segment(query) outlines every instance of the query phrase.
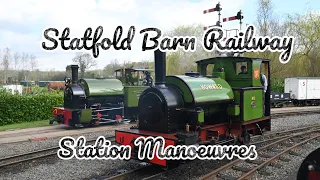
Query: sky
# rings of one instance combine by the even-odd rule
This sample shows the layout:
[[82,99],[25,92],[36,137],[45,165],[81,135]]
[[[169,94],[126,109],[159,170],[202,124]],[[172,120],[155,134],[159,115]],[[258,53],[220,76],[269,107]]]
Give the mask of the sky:
[[[99,58],[96,58],[98,65],[92,69],[103,69],[112,59],[117,59],[121,62],[125,61],[132,61],[153,60],[153,51],[141,51],[143,36],[139,31],[145,28],[155,27],[165,32],[179,25],[198,24],[213,25],[217,20],[217,13],[203,14],[203,10],[213,8],[220,1],[214,0],[163,0],[159,1],[141,0],[48,0],[0,0],[0,49],[7,47],[13,52],[24,52],[34,54],[37,58],[38,63],[37,68],[41,70],[65,70],[66,66],[72,63],[72,59],[75,55],[76,51],[68,50],[69,51],[62,50],[60,44],[56,50],[52,51],[43,50],[41,43],[46,42],[49,46],[53,45],[49,41],[44,39],[44,31],[48,28],[57,28],[60,36],[64,28],[70,27],[70,38],[81,38],[88,27],[90,27],[94,30],[99,26],[103,27],[103,36],[112,39],[115,30],[118,25],[123,26],[123,35],[121,41],[127,33],[130,26],[135,26],[136,30],[135,35],[131,44],[132,50],[121,50],[117,51],[112,48],[108,50],[100,50]],[[221,18],[235,16],[239,10],[243,10],[244,24],[253,24],[256,20],[257,0],[226,0],[221,1],[222,13]],[[281,19],[287,14],[293,14],[295,13],[304,14],[307,10],[320,11],[320,0],[301,0],[297,1],[289,0],[272,0],[275,8],[274,11]],[[222,24],[224,28],[239,28],[239,21],[233,21],[226,24]],[[91,54],[93,51],[87,51]],[[86,52],[84,49],[80,51]]]

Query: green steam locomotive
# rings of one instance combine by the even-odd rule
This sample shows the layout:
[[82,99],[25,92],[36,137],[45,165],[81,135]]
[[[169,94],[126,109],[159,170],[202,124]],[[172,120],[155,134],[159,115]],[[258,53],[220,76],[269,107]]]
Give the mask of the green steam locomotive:
[[[182,75],[166,76],[166,54],[157,50],[155,53],[155,86],[146,89],[141,95],[139,99],[139,121],[138,126],[122,130],[115,130],[116,142],[122,145],[126,145],[131,146],[131,157],[138,160],[139,147],[133,143],[138,137],[163,137],[164,141],[164,148],[171,146],[184,145],[189,145],[232,144],[237,143],[246,144],[250,142],[250,134],[255,135],[261,134],[265,131],[271,131],[270,100],[270,87],[269,85],[265,93],[260,80],[261,74],[265,74],[270,85],[270,66],[269,60],[259,58],[239,57],[232,56],[211,58],[197,61],[198,72],[189,72]],[[168,160],[157,157],[155,153],[152,159],[139,159],[150,163],[168,167],[173,160]],[[152,151],[147,151],[144,157],[148,157]],[[244,65],[248,71],[242,72]]]
[[110,123],[124,121],[135,121],[137,118],[139,96],[142,92],[144,90],[153,84],[151,74],[152,70],[148,69],[135,69],[129,68],[115,70],[116,78],[114,79],[90,79],[84,78],[78,79],[78,65],[72,65],[67,67],[67,68],[72,70],[72,78],[65,78],[64,104],[63,107],[53,107],[52,112],[54,118],[50,120],[50,124],[56,121],[60,124],[77,127],[89,126],[97,124]]

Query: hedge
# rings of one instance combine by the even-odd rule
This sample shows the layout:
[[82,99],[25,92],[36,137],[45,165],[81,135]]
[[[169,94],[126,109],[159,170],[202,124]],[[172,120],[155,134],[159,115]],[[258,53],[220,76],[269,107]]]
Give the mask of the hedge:
[[284,79],[271,79],[271,91],[274,92],[284,92]]
[[40,93],[31,95],[17,95],[9,94],[3,90],[0,93],[0,126],[10,124],[17,123],[34,121],[50,119],[52,116],[52,107],[59,106],[63,106],[63,94],[59,92],[44,93]]

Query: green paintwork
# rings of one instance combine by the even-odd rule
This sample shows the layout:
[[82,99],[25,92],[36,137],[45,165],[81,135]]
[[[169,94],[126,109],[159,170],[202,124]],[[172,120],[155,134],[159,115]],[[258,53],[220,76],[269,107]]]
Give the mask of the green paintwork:
[[[197,62],[197,68],[199,73],[203,76],[209,77],[216,76],[220,77],[221,79],[225,79],[232,88],[235,88],[233,92],[235,105],[230,106],[227,110],[229,116],[233,116],[232,119],[236,121],[241,120],[248,121],[263,117],[263,93],[261,89],[256,90],[246,89],[240,90],[236,88],[255,87],[261,87],[260,77],[261,71],[260,67],[262,63],[262,59],[258,58],[240,57],[218,57],[216,58],[210,58],[198,61]],[[239,74],[241,65],[246,65],[247,69],[247,74]],[[242,100],[240,103],[240,97],[243,96]],[[205,109],[206,113],[209,109]],[[212,71],[212,74],[209,73]]]
[[[247,121],[263,117],[263,113],[262,98],[262,90],[246,90],[248,91],[244,91],[244,106],[243,104],[244,109],[243,112],[244,112],[243,116],[243,120],[246,121]],[[252,103],[255,103],[255,107],[252,107]]]
[[80,123],[87,123],[91,122],[92,118],[92,109],[88,108],[90,109],[85,109],[81,110]]
[[219,77],[222,79],[225,79],[225,72],[213,72],[213,74],[211,75]]
[[[213,75],[216,75],[217,72],[219,72],[219,68],[223,68],[225,73],[225,80],[233,87],[246,87],[259,86],[259,85],[255,83],[259,82],[253,78],[253,72],[255,68],[259,68],[260,71],[260,69],[261,59],[244,57],[220,57],[216,58],[211,58],[203,60],[197,62],[198,64],[197,68],[201,75],[207,75],[207,66],[210,64],[214,64],[213,71]],[[247,69],[248,74],[238,74],[240,69],[240,64],[242,63],[246,63]]]
[[84,87],[86,95],[89,96],[97,96],[116,95],[123,95],[123,86],[120,80],[116,79],[79,79],[79,81],[78,82]]
[[144,90],[148,88],[148,86],[125,86],[124,89],[124,106],[127,107],[137,107],[138,105],[139,98],[141,94]]
[[196,112],[198,113],[198,122],[203,123],[204,121],[204,115],[205,115],[204,111],[200,111]]
[[234,91],[234,100],[236,104],[240,104],[240,92],[238,91]]
[[[261,89],[257,90],[246,90],[242,91],[243,95],[243,103],[241,106],[240,97],[240,90],[236,90],[234,91],[235,99],[235,103],[241,107],[239,108],[244,107],[242,116],[243,120],[243,121],[247,121],[263,117],[263,113],[262,98],[263,94]],[[254,102],[256,106],[254,107],[251,106],[251,103]],[[238,120],[240,120],[239,117]]]
[[[222,100],[230,100],[234,98],[234,95],[232,90],[228,83],[224,80],[220,78],[213,78],[211,79],[203,77],[196,77],[184,76],[180,75],[182,76],[167,76],[166,79],[166,83],[169,84],[177,85],[183,93],[184,98],[185,102],[191,103],[192,102],[197,103],[201,103],[217,101]],[[223,87],[220,89],[203,89],[202,90],[201,85],[211,85],[214,84],[219,84]]]
[[236,105],[228,107],[227,111],[228,113],[228,115],[232,116],[236,116],[240,115],[240,109],[239,105]]

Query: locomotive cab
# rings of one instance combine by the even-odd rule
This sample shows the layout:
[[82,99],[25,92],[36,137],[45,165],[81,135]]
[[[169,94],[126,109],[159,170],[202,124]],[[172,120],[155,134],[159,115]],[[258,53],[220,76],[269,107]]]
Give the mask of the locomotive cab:
[[152,85],[152,78],[150,75],[153,70],[151,69],[147,69],[129,68],[122,68],[124,69],[119,69],[115,70],[115,74],[116,78],[120,80],[123,84],[123,85],[132,86],[149,86],[149,84]]
[[[210,78],[218,77],[224,79],[229,83],[233,90],[235,94],[234,104],[237,105],[229,109],[232,111],[237,111],[240,109],[244,111],[239,111],[239,115],[236,119],[240,121],[247,121],[266,116],[270,116],[270,75],[269,60],[256,58],[240,57],[218,57],[201,60],[196,62],[198,66],[198,70],[202,76]],[[263,94],[263,85],[261,82],[261,74],[264,74],[267,78],[268,83],[267,91]],[[241,71],[242,67],[245,67],[246,72]],[[251,107],[246,105],[251,104]],[[265,108],[262,107],[264,103]],[[238,113],[233,114],[233,115],[237,115]],[[229,115],[232,115],[230,112]]]

